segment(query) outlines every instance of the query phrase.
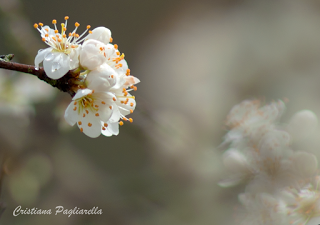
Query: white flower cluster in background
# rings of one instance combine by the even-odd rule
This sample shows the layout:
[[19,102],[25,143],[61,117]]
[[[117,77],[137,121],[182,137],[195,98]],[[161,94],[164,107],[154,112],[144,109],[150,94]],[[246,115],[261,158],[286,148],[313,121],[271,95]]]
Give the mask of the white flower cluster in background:
[[229,187],[241,183],[245,185],[244,193],[239,194],[239,200],[246,210],[246,212],[242,219],[242,224],[251,225],[311,225],[320,223],[320,198],[318,164],[316,156],[304,149],[298,151],[291,148],[292,138],[304,137],[315,131],[317,127],[318,120],[315,114],[308,110],[303,110],[295,114],[287,125],[282,125],[278,122],[285,109],[285,104],[281,100],[262,106],[260,100],[247,100],[235,106],[234,106],[227,117],[226,124],[230,129],[225,136],[224,141],[221,145],[229,145],[229,149],[224,152],[223,157],[223,163],[228,171],[225,179],[218,184],[223,187]]
[[[53,20],[54,29],[41,23],[33,25],[40,33],[43,41],[50,47],[39,51],[35,59],[35,66],[39,69],[39,64],[43,62],[44,72],[52,79],[58,79],[62,77],[71,70],[76,74],[76,84],[74,90],[76,93],[66,111],[65,116],[66,121],[71,125],[77,124],[81,132],[92,138],[98,137],[101,133],[106,136],[117,135],[119,132],[119,124],[123,126],[123,121],[128,121],[133,122],[132,118],[126,118],[128,114],[132,113],[136,105],[135,97],[128,92],[138,89],[134,85],[140,82],[136,77],[130,75],[130,71],[122,53],[121,55],[116,44],[111,44],[112,41],[111,32],[108,28],[102,27],[97,27],[91,31],[88,24],[87,30],[80,35],[76,33],[80,24],[75,22],[75,29],[71,32],[67,34],[67,22],[69,18],[65,16],[65,23],[61,23],[61,32],[59,32],[56,25],[57,21]],[[89,34],[84,36],[88,30]]]

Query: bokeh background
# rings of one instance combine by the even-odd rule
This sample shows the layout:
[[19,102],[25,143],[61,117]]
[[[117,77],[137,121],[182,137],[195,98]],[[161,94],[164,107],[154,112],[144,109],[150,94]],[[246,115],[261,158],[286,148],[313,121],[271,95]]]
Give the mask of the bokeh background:
[[[7,206],[0,220],[0,224],[41,224],[80,225],[84,224],[137,225],[177,225],[236,224],[234,216],[239,210],[237,195],[243,190],[243,186],[225,189],[216,185],[226,174],[220,159],[224,149],[219,146],[227,130],[224,124],[225,118],[232,106],[246,99],[258,98],[265,102],[282,99],[287,102],[287,110],[282,122],[286,123],[297,110],[308,109],[320,116],[320,2],[313,0],[223,0],[126,0],[108,1],[96,0],[84,1],[0,0],[0,54],[14,53],[16,62],[31,64],[39,49],[46,48],[33,24],[40,22],[50,25],[53,18],[60,23],[67,14],[70,18],[68,24],[72,30],[74,22],[79,22],[82,30],[88,23],[93,27],[105,26],[111,29],[114,41],[125,54],[132,74],[141,80],[136,93],[137,108],[133,115],[134,123],[121,126],[119,136],[90,139],[63,120],[64,111],[71,100],[70,96],[29,75],[0,70],[0,151],[5,174],[3,179],[1,199]],[[79,208],[90,209],[95,206],[103,211],[103,215],[58,215],[21,215],[14,217],[11,212],[20,205],[24,208],[53,209],[60,205],[67,209]],[[300,143],[291,143],[296,147],[320,156],[320,131]]]

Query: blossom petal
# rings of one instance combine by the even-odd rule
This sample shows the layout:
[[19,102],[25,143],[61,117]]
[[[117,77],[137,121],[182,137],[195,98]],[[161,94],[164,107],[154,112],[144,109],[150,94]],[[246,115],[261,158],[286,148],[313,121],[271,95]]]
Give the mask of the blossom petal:
[[79,89],[76,94],[72,99],[73,100],[79,99],[80,98],[84,96],[92,93],[92,90],[88,89]]
[[70,62],[69,69],[72,70],[77,68],[78,66],[79,68],[79,57],[81,46],[76,48],[75,48],[71,50],[70,55]]
[[50,48],[42,49],[39,50],[34,62],[36,69],[40,68],[39,67],[39,65],[44,59],[47,54],[52,51],[52,50],[51,46]]
[[108,123],[108,125],[106,129],[107,130],[101,130],[101,133],[106,136],[118,135],[119,133],[119,123],[117,122],[115,123]]
[[83,44],[80,54],[80,63],[82,67],[89,70],[93,70],[95,69],[101,65],[106,62],[106,58],[104,49],[104,45],[102,42],[92,39],[90,39]]
[[74,101],[72,101],[67,108],[65,112],[65,115],[64,115],[66,122],[72,126],[77,122],[78,113],[74,109],[75,105],[74,107]]
[[58,79],[65,75],[69,70],[70,59],[69,55],[63,54],[65,53],[56,52],[53,52],[49,53],[45,56],[43,64],[45,72],[46,72],[47,76],[53,79]]
[[86,81],[87,87],[93,90],[98,91],[108,91],[116,82],[117,74],[110,66],[106,64],[103,64],[95,70],[91,71],[88,75],[86,79]]
[[95,116],[93,112],[89,111],[87,112],[89,113],[85,114],[85,117],[80,116],[78,120],[82,123],[80,125],[79,122],[77,124],[80,129],[82,128],[83,133],[92,138],[96,138],[96,137],[100,136],[101,132],[101,123],[99,118]]
[[119,121],[121,117],[121,115],[118,107],[114,102],[112,105],[113,111],[112,115],[109,120],[110,122],[114,123]]
[[86,39],[94,39],[103,42],[104,44],[108,44],[110,41],[111,36],[111,32],[108,28],[104,27],[98,27],[94,29],[93,29],[91,33],[92,34],[87,35]]

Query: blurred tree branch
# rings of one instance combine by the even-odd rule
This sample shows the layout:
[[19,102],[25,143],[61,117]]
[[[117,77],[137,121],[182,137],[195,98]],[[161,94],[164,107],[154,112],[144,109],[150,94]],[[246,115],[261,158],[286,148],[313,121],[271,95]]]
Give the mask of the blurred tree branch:
[[44,81],[52,86],[57,88],[61,91],[69,93],[72,98],[75,94],[75,93],[72,88],[74,82],[70,82],[70,79],[74,79],[75,75],[72,71],[69,71],[66,75],[59,79],[55,80],[48,77],[45,72],[43,68],[43,66],[36,70],[35,66],[17,63],[15,62],[11,62],[11,61],[14,56],[14,54],[10,54],[6,55],[0,55],[0,68],[26,73],[37,76],[40,80]]

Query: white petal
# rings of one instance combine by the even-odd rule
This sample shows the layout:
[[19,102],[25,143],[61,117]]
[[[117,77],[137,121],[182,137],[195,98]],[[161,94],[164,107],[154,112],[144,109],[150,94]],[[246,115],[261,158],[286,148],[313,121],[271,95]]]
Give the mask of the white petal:
[[240,183],[243,179],[241,176],[234,176],[230,178],[228,178],[218,182],[218,185],[222,187],[229,187],[234,186]]
[[57,52],[53,52],[49,53],[45,56],[43,64],[45,72],[46,72],[47,76],[53,79],[58,79],[65,75],[69,70],[70,66],[70,57],[67,55],[63,53]]
[[227,169],[228,169],[233,172],[238,173],[244,172],[248,171],[248,163],[246,158],[241,152],[236,149],[228,149],[223,155],[223,162]]
[[78,127],[83,129],[83,133],[92,138],[96,138],[96,137],[100,136],[101,132],[101,123],[99,118],[95,116],[93,112],[89,111],[89,113],[84,117],[80,116],[79,119],[80,122],[81,120],[81,125],[78,124],[80,123],[77,123]]
[[113,103],[112,105],[113,111],[112,115],[109,120],[110,122],[114,123],[119,121],[120,119],[121,118],[119,109],[117,105]]
[[88,39],[94,39],[103,42],[104,44],[108,44],[110,42],[111,32],[108,28],[104,27],[98,27],[94,29],[93,29],[91,34],[90,34],[85,38]]
[[51,47],[46,49],[41,49],[39,50],[34,62],[36,69],[39,69],[39,65],[44,59],[47,54],[52,51],[52,48]]
[[108,65],[107,64],[103,64],[95,70],[91,71],[88,75],[86,79],[86,81],[87,87],[91,89],[99,92],[100,91],[108,91],[116,82],[117,73]]
[[72,101],[68,106],[65,112],[65,115],[64,115],[66,122],[72,126],[76,123],[78,118],[78,114],[77,110],[75,111],[73,110],[75,106],[74,105],[74,101]]
[[305,152],[296,152],[292,158],[294,163],[295,168],[297,168],[297,171],[301,172],[303,176],[308,176],[312,175],[316,172],[318,165],[317,159],[313,154]]
[[106,105],[99,103],[97,103],[99,109],[98,112],[100,116],[99,116],[101,121],[105,122],[109,122],[108,121],[110,118],[113,112],[113,110],[108,107],[111,105],[108,105],[104,104]]
[[72,99],[73,100],[79,99],[80,98],[84,96],[92,93],[92,90],[88,89],[79,89],[76,94]]
[[128,65],[125,59],[121,59],[123,60],[120,60],[118,64],[115,65],[120,65],[120,64],[123,66],[115,68],[116,72],[119,74],[126,74],[128,67]]
[[119,123],[117,122],[115,123],[109,123],[107,128],[109,132],[113,134],[114,135],[118,135],[119,133]]
[[70,63],[69,67],[70,65],[69,69],[72,70],[77,68],[78,66],[79,68],[79,57],[81,46],[77,47],[79,48],[72,49],[70,55],[69,53],[70,59]]
[[309,136],[314,133],[316,129],[318,124],[318,119],[316,115],[312,111],[308,110],[302,110],[297,113],[292,117],[290,122],[288,126],[288,129],[290,133],[293,137],[295,139],[301,139],[305,138]]
[[100,49],[104,47],[104,44],[101,42],[96,40],[90,39],[87,41],[85,41],[81,49],[80,54],[80,63],[82,67],[89,70],[93,70],[100,66],[101,65],[106,62],[107,59],[105,55],[105,51]]
[[[130,95],[126,96],[130,98],[128,98],[128,100],[127,104],[123,104],[122,105],[121,100],[125,100],[127,98],[118,98],[116,102],[117,106],[119,107],[119,111],[122,115],[126,116],[126,115],[130,114],[130,109],[135,110],[136,104],[136,103],[135,99],[129,97],[132,96]],[[130,105],[133,104],[132,106]]]

